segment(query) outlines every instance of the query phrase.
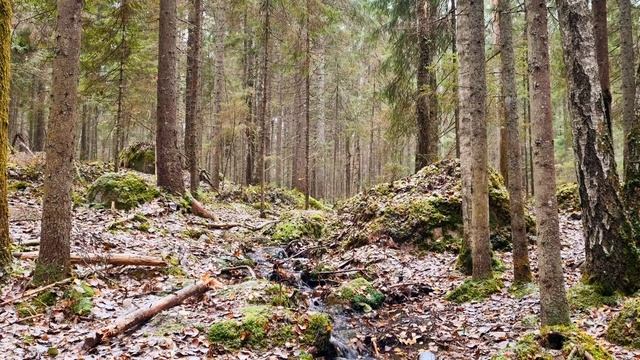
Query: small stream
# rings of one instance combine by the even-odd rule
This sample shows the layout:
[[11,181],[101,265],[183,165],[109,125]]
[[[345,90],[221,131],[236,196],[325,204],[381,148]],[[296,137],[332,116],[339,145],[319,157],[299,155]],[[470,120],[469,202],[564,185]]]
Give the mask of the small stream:
[[[301,279],[301,273],[287,267],[287,270],[292,272],[295,277],[295,285],[300,292],[307,301],[307,307],[309,311],[325,313],[331,316],[333,323],[333,329],[330,342],[333,347],[335,352],[330,358],[335,359],[347,359],[345,360],[360,359],[368,360],[374,358],[365,353],[359,351],[350,344],[350,340],[356,336],[356,331],[352,328],[344,311],[338,307],[327,306],[321,298],[314,294],[313,288],[306,284]],[[253,249],[255,250],[247,254],[256,264],[255,268],[256,274],[260,277],[273,280],[274,270],[274,264],[279,260],[283,260],[287,258],[286,252],[283,248],[277,247],[265,247]]]

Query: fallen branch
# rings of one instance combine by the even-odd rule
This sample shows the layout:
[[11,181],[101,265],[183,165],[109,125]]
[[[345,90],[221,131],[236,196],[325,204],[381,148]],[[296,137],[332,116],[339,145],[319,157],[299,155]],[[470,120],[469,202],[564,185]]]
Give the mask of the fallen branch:
[[344,269],[344,270],[324,271],[318,272],[314,272],[315,275],[329,275],[354,272],[359,272],[363,274],[365,274],[365,269]]
[[190,207],[191,214],[204,218],[209,219],[215,222],[219,221],[217,216],[213,213],[207,209],[206,209],[204,205],[194,198],[190,193],[185,193],[184,198],[188,203]]
[[236,227],[243,227],[245,226],[239,223],[211,223],[205,225],[210,229],[218,230],[219,229],[224,229],[222,230],[230,229]]
[[27,247],[35,246],[39,246],[40,244],[40,240],[31,240],[29,241],[24,241],[16,243],[16,245]]
[[213,288],[221,286],[220,282],[213,278],[207,278],[163,298],[148,307],[142,308],[125,315],[118,318],[110,324],[89,335],[85,340],[83,347],[84,350],[89,350],[111,338],[123,333],[128,330],[144,323],[160,312],[178,305],[185,301],[188,298],[201,295]]
[[19,323],[28,321],[33,320],[37,318],[43,317],[46,314],[44,313],[39,313],[41,314],[37,314],[30,316],[22,318],[20,318],[14,321],[4,325],[0,327],[0,329],[3,329],[14,325]]
[[[125,266],[152,266],[163,267],[167,266],[166,261],[159,257],[155,257],[133,254],[107,254],[105,255],[89,254],[84,255],[72,254],[70,260],[71,264],[77,264],[81,265],[86,264],[105,264]],[[38,252],[20,252],[12,254],[15,258],[31,260],[34,260],[38,258]]]
[[71,282],[72,278],[70,277],[44,286],[34,289],[26,291],[19,296],[13,298],[8,300],[3,301],[0,305],[1,306],[12,304],[18,301],[30,298],[42,292],[60,285],[63,285]]

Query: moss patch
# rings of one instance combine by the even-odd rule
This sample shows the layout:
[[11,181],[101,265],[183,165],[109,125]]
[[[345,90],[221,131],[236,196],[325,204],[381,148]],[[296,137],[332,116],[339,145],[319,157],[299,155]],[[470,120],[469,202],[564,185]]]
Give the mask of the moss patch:
[[322,212],[311,210],[302,211],[298,210],[285,213],[281,218],[279,222],[275,227],[271,235],[271,239],[275,242],[280,243],[287,243],[293,240],[297,240],[303,238],[318,239],[322,237],[324,233],[326,220],[325,216]]
[[465,280],[461,285],[447,294],[445,299],[457,303],[463,303],[473,301],[480,301],[499,291],[503,288],[503,283],[501,279],[495,277],[491,279],[477,281],[470,279]]
[[552,327],[543,327],[539,334],[528,334],[524,336],[513,346],[511,346],[504,350],[498,355],[491,358],[495,360],[511,359],[516,360],[550,360],[560,358],[566,358],[569,354],[573,353],[572,359],[579,360],[591,359],[606,360],[614,360],[613,356],[604,348],[597,343],[592,337],[583,331],[571,326],[554,326]]
[[155,174],[155,150],[153,144],[143,142],[143,143],[134,144],[125,149],[120,153],[119,158],[122,167],[131,169],[148,174]]
[[302,342],[306,345],[315,347],[318,353],[322,354],[331,353],[331,348],[330,339],[333,326],[332,320],[327,314],[319,313],[309,313],[304,319],[304,331],[302,335]]
[[[265,192],[264,196],[267,209],[277,208],[296,209],[304,209],[305,201],[305,195],[300,191],[293,189],[287,189],[271,185],[265,186]],[[218,197],[222,200],[241,202],[252,206],[257,209],[260,209],[261,199],[261,190],[260,186],[249,186],[245,187],[237,186],[226,186],[224,192]],[[315,210],[328,210],[329,207],[317,199],[310,197],[309,208]]]
[[511,286],[508,290],[509,293],[516,298],[520,299],[535,293],[539,291],[539,289],[536,284],[532,282],[527,283],[515,284]]
[[[338,206],[339,218],[337,225],[341,239],[345,239],[347,248],[361,246],[376,240],[390,238],[399,243],[413,243],[429,251],[460,250],[462,234],[461,180],[459,162],[454,160],[444,160],[421,169],[417,174],[389,183],[376,186],[349,199]],[[491,238],[495,247],[508,248],[510,244],[510,211],[508,194],[502,178],[492,169],[489,174],[489,193]],[[534,227],[532,218],[527,214],[526,219],[529,230]],[[351,225],[344,230],[345,223]]]
[[68,307],[74,315],[85,316],[90,314],[93,307],[93,302],[92,298],[95,296],[96,292],[88,283],[78,280],[77,280],[64,292],[64,298],[68,300]]
[[127,218],[122,220],[116,221],[109,225],[108,230],[125,230],[133,228],[143,232],[148,232],[151,227],[151,224],[145,215],[140,213],[135,213],[132,218]]
[[580,204],[579,189],[577,183],[565,183],[560,185],[559,185],[556,192],[556,196],[559,208],[563,210],[580,210]]
[[569,303],[573,309],[582,310],[586,310],[592,308],[596,308],[605,305],[613,306],[617,305],[621,297],[621,295],[614,293],[604,293],[603,289],[595,285],[586,284],[581,282],[568,289],[567,296]]
[[159,191],[153,186],[148,184],[141,178],[131,173],[107,173],[96,180],[90,187],[87,194],[87,199],[92,205],[107,208],[113,203],[117,209],[121,209],[128,210],[142,204],[150,201],[159,196]]
[[356,278],[341,285],[330,297],[330,302],[343,304],[352,306],[355,310],[367,311],[378,308],[384,303],[385,295],[375,288],[370,282],[363,278]]
[[610,341],[616,344],[640,349],[640,299],[634,298],[626,302],[621,310],[609,323],[606,334],[606,338]]
[[57,301],[58,297],[56,293],[52,291],[46,291],[29,300],[21,302],[16,304],[16,311],[19,317],[23,318],[43,313],[50,307],[54,305]]

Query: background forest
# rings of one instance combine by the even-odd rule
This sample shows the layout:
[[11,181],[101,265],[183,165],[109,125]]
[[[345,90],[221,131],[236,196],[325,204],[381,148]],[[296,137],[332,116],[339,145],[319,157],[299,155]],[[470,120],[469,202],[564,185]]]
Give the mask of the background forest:
[[525,0],[211,0],[0,0],[0,330],[0,352],[11,358],[68,358],[373,359],[607,360],[640,358],[640,69],[637,65],[640,7],[629,0]]

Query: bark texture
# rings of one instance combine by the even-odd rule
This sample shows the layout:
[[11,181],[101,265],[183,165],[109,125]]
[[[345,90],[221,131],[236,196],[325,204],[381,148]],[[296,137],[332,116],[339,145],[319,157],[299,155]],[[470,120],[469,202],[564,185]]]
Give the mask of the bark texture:
[[[214,116],[215,126],[214,141],[213,164],[212,168],[213,176],[212,181],[214,189],[218,190],[220,186],[220,174],[223,170],[224,146],[222,110],[225,82],[225,51],[224,47],[225,35],[225,0],[218,0],[215,6],[215,73],[214,96]],[[254,96],[252,92],[247,96]],[[248,114],[251,116],[251,109]]]
[[432,63],[434,59],[435,51],[434,33],[436,8],[432,0],[418,0],[416,3],[418,43],[419,52],[417,72],[417,91],[416,110],[417,126],[418,130],[416,156],[415,169],[417,171],[437,160],[438,154],[437,148],[438,136],[437,101],[435,85],[436,79],[435,68]]
[[37,152],[44,151],[46,131],[46,122],[45,115],[46,97],[47,93],[45,87],[44,81],[41,79],[36,79],[36,99],[34,119],[34,125],[33,142],[32,151]]
[[600,285],[607,290],[635,291],[640,283],[640,261],[637,248],[634,243],[635,235],[623,206],[619,190],[619,180],[616,168],[612,143],[605,121],[600,85],[597,76],[597,65],[594,46],[594,42],[587,4],[582,1],[559,0],[558,4],[560,24],[563,36],[564,58],[567,69],[570,96],[569,103],[573,124],[573,139],[584,229],[586,259],[584,271],[589,281]]
[[70,239],[72,224],[72,207],[71,190],[74,172],[73,162],[74,158],[75,126],[77,116],[78,98],[77,89],[80,69],[79,62],[81,39],[81,20],[83,0],[58,0],[57,5],[56,55],[53,62],[52,105],[50,113],[48,136],[46,146],[46,159],[41,234],[41,245],[34,275],[34,283],[47,283],[54,282],[66,277],[70,271]]
[[[608,130],[612,135],[612,126],[611,109],[612,97],[610,87],[610,73],[609,58],[608,41],[607,18],[607,0],[592,0],[593,25],[594,33],[596,57],[598,65],[598,69],[599,79],[602,91],[602,98],[604,105],[604,113],[607,124]],[[631,78],[633,78],[633,70],[631,70]]]
[[7,170],[9,143],[9,105],[11,54],[11,34],[12,8],[10,0],[0,0],[0,276],[4,274],[2,269],[9,265],[11,261],[8,212],[7,185]]
[[199,165],[200,140],[199,142],[200,126],[199,114],[200,62],[201,34],[202,0],[192,0],[190,9],[187,47],[188,46],[187,60],[185,112],[185,154],[190,176],[190,191],[196,197],[200,178]]
[[506,132],[508,161],[507,172],[507,183],[510,201],[513,254],[514,277],[515,283],[524,283],[532,281],[528,254],[528,242],[524,217],[523,182],[522,162],[520,141],[518,112],[517,105],[518,101],[515,74],[515,57],[513,45],[513,27],[511,13],[511,0],[499,0],[498,5],[498,26],[500,30],[501,73],[501,83],[503,99],[503,105],[506,123]]
[[546,0],[528,0],[527,7],[529,87],[531,108],[537,110],[531,121],[531,128],[533,144],[533,181],[535,185],[535,210],[537,225],[541,321],[542,325],[570,324],[568,303],[566,296],[561,258],[561,246],[557,202],[555,194],[556,190],[551,94]]
[[[625,191],[625,203],[633,213],[637,214],[640,209],[640,116],[640,99],[637,98],[640,91],[636,88],[638,84],[634,76],[634,66],[635,58],[634,54],[630,0],[618,0],[619,5],[620,63],[622,82],[622,101],[623,105],[622,116],[624,141],[623,156]],[[640,67],[637,72],[640,73]]]
[[473,279],[483,279],[492,277],[491,260],[491,245],[489,241],[489,214],[488,209],[487,148],[486,115],[486,87],[484,37],[484,6],[481,0],[463,0],[458,2],[458,13],[456,38],[459,62],[458,91],[460,110],[461,159],[463,182],[463,188],[468,188],[469,192],[463,192],[463,209],[467,209],[471,227],[465,226],[465,232],[468,232],[471,244]]
[[159,52],[157,94],[156,158],[157,176],[157,185],[170,193],[181,194],[185,191],[182,176],[182,168],[179,154],[177,124],[176,49],[176,0],[160,0],[159,38]]

